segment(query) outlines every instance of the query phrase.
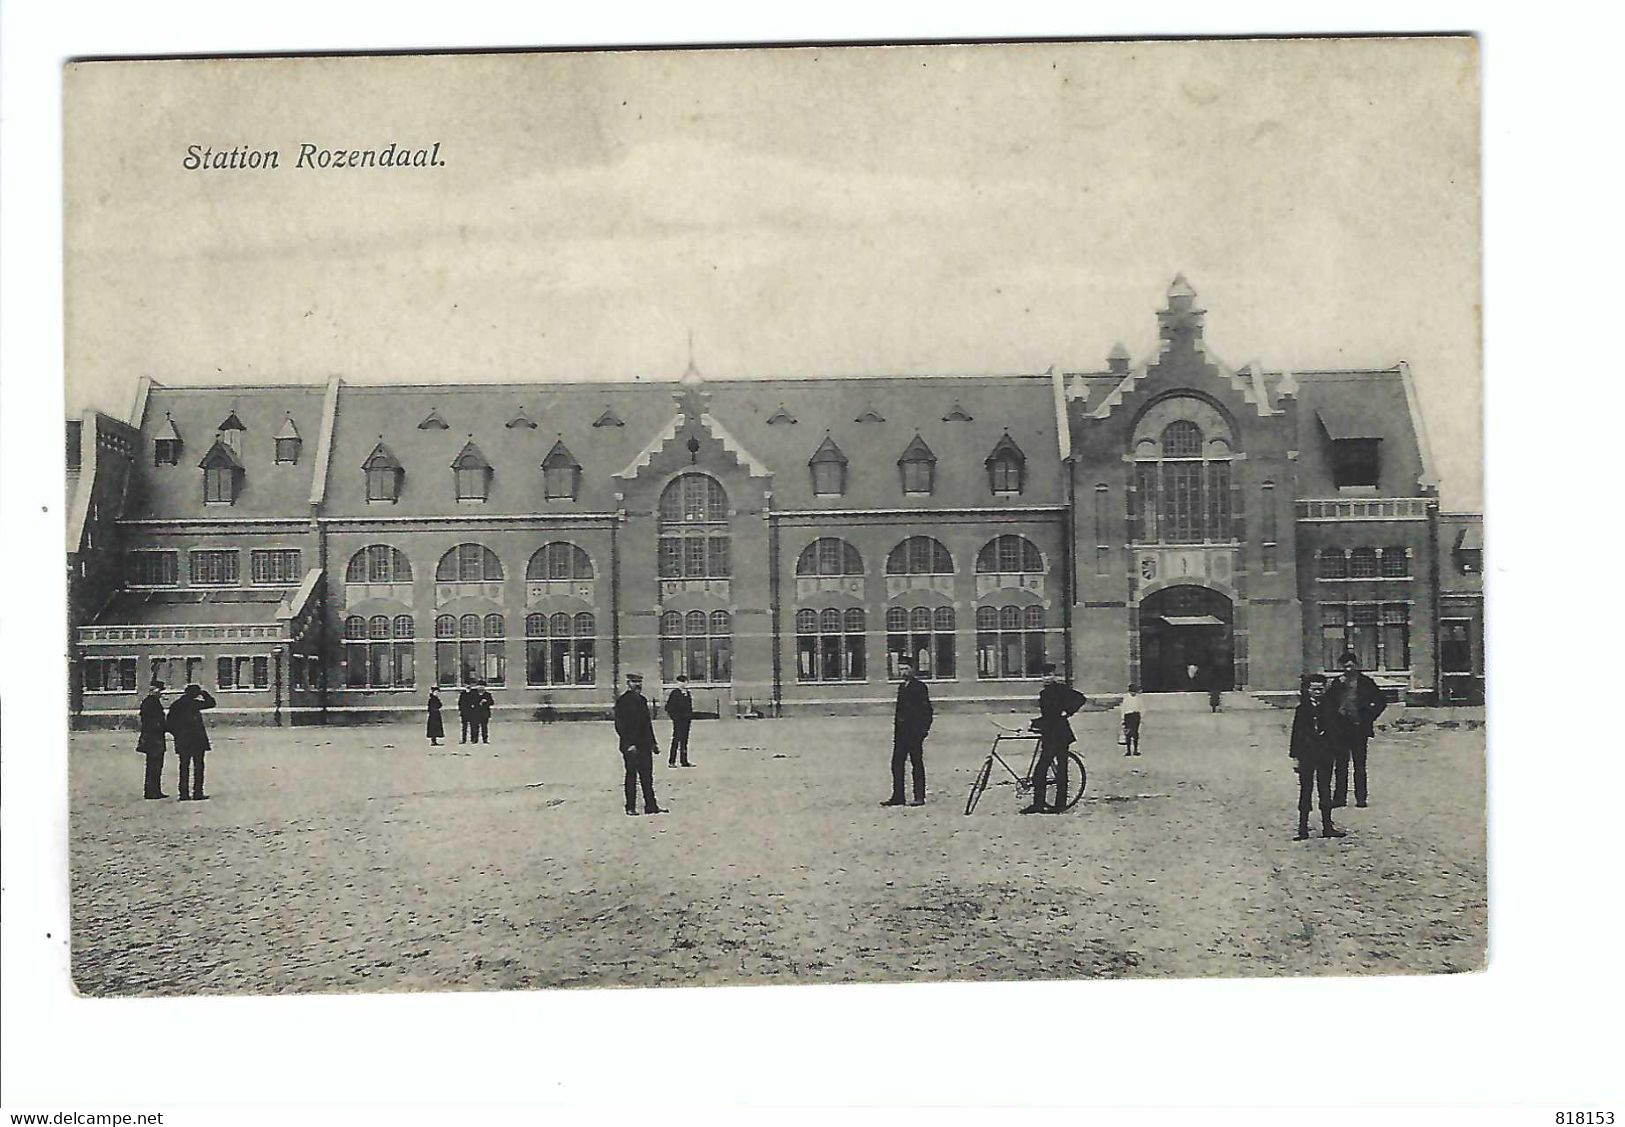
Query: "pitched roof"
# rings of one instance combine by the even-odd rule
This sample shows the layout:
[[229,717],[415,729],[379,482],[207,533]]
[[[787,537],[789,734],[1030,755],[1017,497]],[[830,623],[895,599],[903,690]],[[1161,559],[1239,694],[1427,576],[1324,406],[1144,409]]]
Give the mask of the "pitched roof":
[[224,466],[240,471],[244,469],[243,463],[239,459],[231,447],[221,440],[217,439],[198,463],[199,468],[209,469]]
[[492,468],[492,464],[486,457],[471,437],[451,463],[451,469],[463,469]]
[[273,437],[277,440],[300,439],[300,435],[291,414],[288,413],[282,426]]
[[1017,461],[1025,462],[1026,456],[1020,447],[1006,431],[995,445],[986,458],[984,463],[991,463],[1004,454],[1011,454]]
[[543,469],[566,468],[579,468],[580,464],[575,458],[566,445],[561,436],[542,460],[541,465]]
[[845,455],[830,435],[826,434],[823,441],[814,452],[808,462],[813,463],[830,463],[847,464],[848,460]]
[[[1424,473],[1424,463],[1401,369],[1296,371],[1290,377],[1297,384],[1299,469],[1299,490],[1304,497],[1335,495],[1329,438],[1375,438],[1383,440],[1379,457],[1379,494],[1386,496],[1415,496]],[[1263,380],[1277,390],[1287,378],[1287,373],[1266,373]]]
[[98,623],[126,625],[268,624],[275,624],[278,609],[286,595],[286,590],[232,590],[121,591],[95,616]]
[[936,462],[936,456],[929,446],[917,432],[897,460],[899,464],[911,462]]

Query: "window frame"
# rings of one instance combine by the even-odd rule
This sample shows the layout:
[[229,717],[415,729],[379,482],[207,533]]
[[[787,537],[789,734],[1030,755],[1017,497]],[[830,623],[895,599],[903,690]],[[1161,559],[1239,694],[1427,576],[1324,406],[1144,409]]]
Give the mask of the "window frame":
[[800,684],[843,683],[865,683],[869,678],[867,659],[867,613],[861,607],[803,606],[796,610],[794,625],[796,682]]
[[[199,548],[188,550],[188,585],[196,587],[236,587],[241,585],[240,551],[236,549]],[[216,559],[227,566],[223,569],[228,575],[224,578],[200,578],[200,564]]]
[[[1048,616],[1040,604],[1006,604],[999,606],[984,604],[975,609],[977,680],[1042,680],[1048,640]],[[1019,666],[1019,671],[1011,672],[1011,664]]]
[[[886,675],[889,682],[900,682],[899,659],[905,655],[915,659],[915,677],[928,681],[954,681],[958,679],[957,658],[957,616],[954,607],[917,604],[911,606],[893,605],[886,609],[884,623],[886,642]],[[904,616],[899,623],[899,612]],[[929,617],[921,617],[924,611]]]
[[[263,548],[250,550],[250,586],[296,586],[303,580],[302,557],[301,549],[296,548]],[[266,578],[261,576],[261,563],[266,563]],[[282,578],[277,578],[276,574],[279,570],[289,572]],[[281,566],[288,564],[291,559],[291,571]]]
[[589,688],[597,685],[597,633],[596,614],[587,611],[546,613],[535,610],[524,617],[525,655],[525,686],[530,687],[561,688]]
[[659,619],[658,634],[661,675],[663,683],[674,683],[679,673],[687,676],[691,686],[723,686],[732,684],[734,648],[733,615],[725,610],[706,611],[695,609],[685,612],[667,610]]
[[[125,588],[142,589],[165,589],[180,586],[179,551],[175,549],[157,549],[147,548],[130,550],[127,554],[127,577],[124,583]],[[167,559],[168,563],[167,571],[169,576],[167,580],[152,581],[140,574],[140,565],[135,562],[139,559],[148,563],[155,559]]]

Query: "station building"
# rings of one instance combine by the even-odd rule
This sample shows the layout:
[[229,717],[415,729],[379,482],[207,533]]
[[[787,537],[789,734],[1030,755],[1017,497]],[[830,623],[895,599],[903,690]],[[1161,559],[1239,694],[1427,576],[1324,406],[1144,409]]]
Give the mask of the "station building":
[[1099,370],[981,375],[705,380],[692,365],[676,382],[564,383],[168,387],[142,378],[127,423],[93,411],[68,423],[71,710],[79,723],[129,717],[151,678],[210,688],[224,718],[284,724],[377,720],[420,711],[428,688],[484,680],[509,717],[604,716],[624,672],[643,671],[652,697],[685,674],[702,710],[728,714],[889,708],[904,654],[947,707],[1018,707],[1031,703],[1044,660],[1059,661],[1082,691],[1109,700],[1135,682],[1150,692],[1233,692],[1241,700],[1293,693],[1301,670],[1328,667],[1348,647],[1392,694],[1417,702],[1480,699],[1483,665],[1480,525],[1468,514],[1443,516],[1409,370],[1234,371],[1207,349],[1195,293],[1182,277],[1169,289],[1155,351],[1137,362],[1119,346]]

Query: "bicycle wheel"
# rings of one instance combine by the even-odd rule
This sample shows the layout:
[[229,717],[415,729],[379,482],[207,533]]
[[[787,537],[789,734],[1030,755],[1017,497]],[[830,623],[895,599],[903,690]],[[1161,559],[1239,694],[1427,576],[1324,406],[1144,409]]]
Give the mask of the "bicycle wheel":
[[988,784],[993,763],[991,755],[984,763],[970,791],[964,811],[965,815],[971,814]]
[[1087,782],[1087,774],[1085,766],[1080,756],[1075,753],[1068,753],[1069,765],[1069,775],[1068,779],[1070,792],[1063,810],[1069,810],[1076,806],[1081,799],[1085,790]]

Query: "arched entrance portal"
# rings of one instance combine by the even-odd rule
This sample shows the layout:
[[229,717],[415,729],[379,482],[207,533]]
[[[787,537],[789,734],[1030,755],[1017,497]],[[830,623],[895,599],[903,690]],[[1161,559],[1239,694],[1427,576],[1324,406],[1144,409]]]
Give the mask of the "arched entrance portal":
[[1193,585],[1169,586],[1146,597],[1140,604],[1140,641],[1142,690],[1148,692],[1230,691],[1234,686],[1233,607],[1231,600],[1214,589]]

